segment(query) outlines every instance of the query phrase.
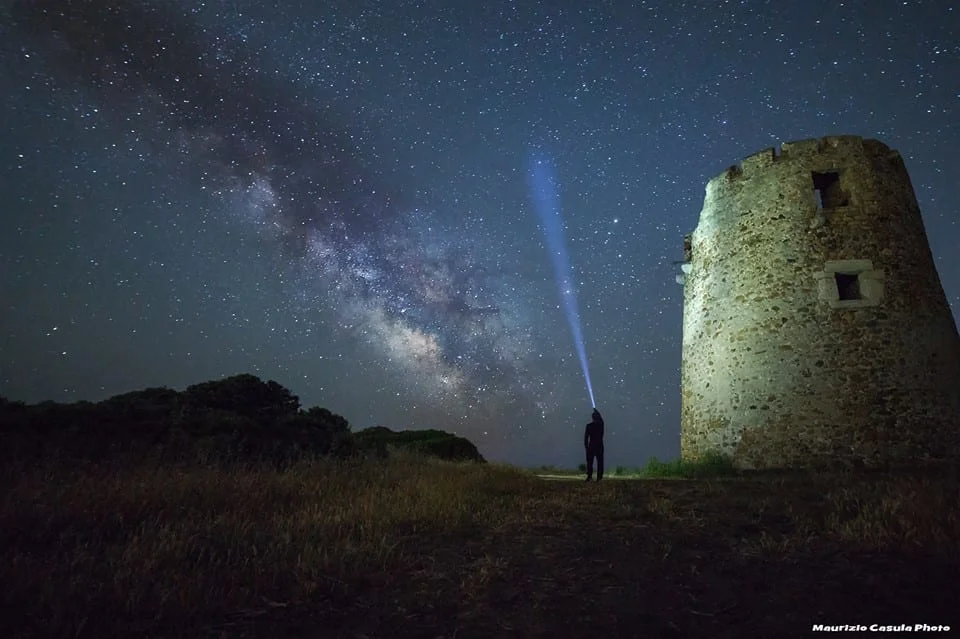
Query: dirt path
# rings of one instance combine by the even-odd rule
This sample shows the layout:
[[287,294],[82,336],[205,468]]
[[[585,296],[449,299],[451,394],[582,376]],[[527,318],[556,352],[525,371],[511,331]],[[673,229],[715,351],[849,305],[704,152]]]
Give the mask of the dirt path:
[[633,481],[595,483],[550,481],[541,495],[527,501],[509,524],[456,534],[423,534],[402,541],[403,567],[372,575],[366,582],[339,586],[318,594],[314,601],[257,611],[207,629],[222,636],[385,638],[594,637],[785,637],[809,635],[813,624],[945,624],[960,628],[958,539],[938,549],[879,549],[869,544],[837,541],[802,523],[824,515],[823,488],[809,483]]

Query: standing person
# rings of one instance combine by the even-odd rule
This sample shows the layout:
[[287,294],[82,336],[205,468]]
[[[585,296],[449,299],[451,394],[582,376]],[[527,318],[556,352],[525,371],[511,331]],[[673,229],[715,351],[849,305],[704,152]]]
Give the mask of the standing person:
[[586,481],[592,481],[594,458],[597,462],[597,481],[602,480],[604,460],[604,447],[603,443],[604,427],[604,422],[602,417],[598,410],[594,407],[592,415],[592,421],[586,425],[584,437],[584,445],[586,452],[587,466],[587,474]]

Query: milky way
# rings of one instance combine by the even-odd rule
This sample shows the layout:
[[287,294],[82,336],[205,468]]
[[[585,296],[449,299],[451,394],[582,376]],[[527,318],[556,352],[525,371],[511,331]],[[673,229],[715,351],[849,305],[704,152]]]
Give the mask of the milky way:
[[342,323],[371,340],[429,401],[474,408],[496,390],[522,393],[530,349],[529,329],[518,306],[504,301],[520,294],[521,283],[482,265],[484,246],[469,246],[455,230],[446,229],[401,192],[379,183],[363,165],[361,152],[326,114],[289,86],[271,79],[233,42],[210,37],[167,3],[99,2],[21,2],[14,13],[22,29],[30,29],[62,73],[109,106],[114,117],[126,118],[134,113],[154,126],[135,130],[156,145],[168,144],[171,136],[187,167],[203,186],[222,199],[237,218],[260,228],[301,270],[300,286],[314,286],[333,295],[328,299],[342,312]]

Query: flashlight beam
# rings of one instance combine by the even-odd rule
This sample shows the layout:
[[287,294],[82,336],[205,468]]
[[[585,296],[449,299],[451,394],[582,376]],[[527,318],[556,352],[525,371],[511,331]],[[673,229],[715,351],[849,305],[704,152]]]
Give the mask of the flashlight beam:
[[548,157],[542,154],[531,153],[529,163],[530,186],[533,196],[534,204],[543,226],[548,249],[554,268],[563,305],[579,359],[592,406],[596,407],[584,342],[571,266],[564,235],[558,188],[555,171]]

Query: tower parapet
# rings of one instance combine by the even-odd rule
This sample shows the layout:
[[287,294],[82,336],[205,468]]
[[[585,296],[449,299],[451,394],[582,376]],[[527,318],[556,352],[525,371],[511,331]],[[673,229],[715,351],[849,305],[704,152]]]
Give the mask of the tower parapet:
[[908,464],[920,460],[960,459],[960,339],[929,248],[919,206],[901,156],[882,142],[855,136],[830,136],[791,142],[753,154],[709,181],[699,222],[685,248],[681,450],[686,459],[711,451],[727,452],[742,467],[787,467],[839,460],[862,465]]

